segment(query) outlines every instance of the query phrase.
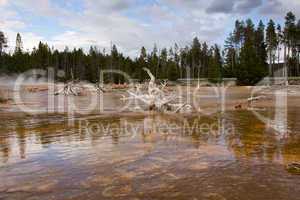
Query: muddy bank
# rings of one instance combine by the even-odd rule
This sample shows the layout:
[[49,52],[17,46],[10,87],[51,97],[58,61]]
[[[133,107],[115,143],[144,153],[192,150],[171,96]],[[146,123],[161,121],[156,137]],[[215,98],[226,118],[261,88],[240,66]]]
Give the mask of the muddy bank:
[[[27,85],[16,91],[11,88],[1,87],[0,91],[2,91],[4,98],[10,100],[5,102],[0,103],[0,108],[1,112],[21,112],[27,109],[32,113],[64,113],[71,112],[75,114],[86,114],[120,112],[141,112],[147,109],[143,103],[139,101],[131,102],[121,100],[128,95],[125,89],[112,89],[100,94],[95,90],[87,85],[85,95],[75,96],[68,96],[60,95],[56,96],[46,85]],[[247,109],[250,107],[247,99],[258,96],[263,96],[265,97],[251,103],[251,107],[264,108],[274,108],[276,105],[276,96],[278,92],[283,90],[287,92],[288,99],[287,103],[291,106],[296,107],[300,106],[298,103],[300,91],[300,87],[296,86],[290,86],[287,90],[275,86],[270,88],[260,87],[233,87],[225,88],[223,92],[224,96],[221,96],[222,92],[221,88],[203,87],[199,88],[195,87],[172,86],[166,88],[167,91],[182,97],[182,102],[190,102],[189,104],[193,106],[193,112],[200,112],[204,114],[208,114],[225,110]],[[62,87],[62,85],[55,85],[55,87]]]

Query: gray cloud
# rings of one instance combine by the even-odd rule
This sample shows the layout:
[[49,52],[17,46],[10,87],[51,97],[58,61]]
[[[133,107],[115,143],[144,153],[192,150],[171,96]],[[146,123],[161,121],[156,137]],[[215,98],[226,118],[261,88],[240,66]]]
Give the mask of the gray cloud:
[[207,13],[224,13],[228,14],[233,13],[246,14],[250,12],[254,9],[262,5],[263,4],[262,0],[214,0],[209,6],[206,10]]
[[270,15],[275,16],[273,15],[278,15],[282,14],[283,10],[283,6],[282,2],[281,2],[278,0],[270,0],[265,3],[267,4],[265,4],[259,9],[259,13],[263,15]]
[[92,0],[85,0],[85,4],[86,8],[87,9],[91,11],[112,12],[117,12],[128,9],[129,8],[135,5],[136,1],[134,0],[110,0],[106,1]]
[[254,9],[262,5],[263,4],[262,0],[241,0],[236,3],[235,11],[239,13],[245,14],[250,12]]
[[[89,45],[95,45],[101,48],[110,48],[110,42],[114,42],[125,55],[135,55],[139,50],[142,45],[148,49],[152,49],[155,42],[160,47],[167,47],[172,45],[176,42],[183,46],[189,43],[193,37],[197,36],[202,41],[206,41],[211,44],[215,43],[222,44],[226,36],[232,27],[230,25],[236,16],[243,18],[254,9],[258,8],[261,15],[274,14],[283,18],[287,10],[292,10],[295,14],[300,13],[300,0],[191,0],[157,0],[153,3],[137,3],[141,0],[113,0],[107,1],[101,0],[82,0],[84,4],[83,11],[75,12],[64,7],[60,7],[51,0],[22,0],[6,1],[0,0],[0,4],[2,1],[15,6],[5,9],[6,13],[4,18],[0,20],[0,26],[4,26],[9,37],[14,41],[16,32],[16,25],[21,26],[28,26],[28,21],[19,16],[17,10],[12,9],[15,7],[39,16],[55,18],[59,25],[65,28],[61,32],[50,36],[39,35],[38,33],[22,32],[25,48],[31,48],[32,45],[36,45],[38,40],[42,40],[55,47],[62,48],[67,45],[71,47],[81,47],[88,48]],[[13,14],[9,19],[7,12],[15,12],[16,18]],[[45,27],[46,30],[58,27]]]
[[233,11],[235,2],[237,0],[214,0],[206,10],[207,13],[231,13]]
[[209,5],[212,0],[157,0],[157,2],[161,2],[161,3],[171,7],[176,7],[181,9],[194,10],[202,10],[208,7],[206,6]]

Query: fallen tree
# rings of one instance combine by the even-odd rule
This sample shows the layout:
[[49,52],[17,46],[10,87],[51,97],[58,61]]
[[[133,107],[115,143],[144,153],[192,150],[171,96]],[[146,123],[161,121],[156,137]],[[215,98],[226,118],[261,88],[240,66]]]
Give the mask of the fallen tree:
[[105,88],[98,83],[97,82],[94,86],[99,93],[103,93],[107,92],[106,89],[103,89]]
[[63,95],[70,96],[68,95],[80,96],[82,93],[83,88],[79,85],[79,81],[76,81],[72,80],[68,82],[61,88],[61,89],[54,93],[54,95]]
[[154,76],[149,69],[145,68],[142,70],[146,71],[150,78],[150,80],[146,85],[146,91],[142,91],[142,86],[138,84],[132,89],[128,90],[129,97],[123,97],[122,100],[138,100],[142,102],[148,106],[148,110],[163,112],[168,112],[166,111],[177,113],[183,111],[190,111],[192,108],[192,106],[188,104],[184,103],[177,103],[175,102],[182,98],[174,94],[167,94],[164,90],[164,89],[167,85],[166,81],[159,86],[156,84],[156,80]]

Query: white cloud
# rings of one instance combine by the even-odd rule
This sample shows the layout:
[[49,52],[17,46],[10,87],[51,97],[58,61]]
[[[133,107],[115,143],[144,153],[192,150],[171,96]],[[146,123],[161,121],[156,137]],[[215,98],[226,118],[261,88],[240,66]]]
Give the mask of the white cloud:
[[[254,8],[258,7],[261,15],[273,15],[283,18],[287,10],[293,10],[296,14],[300,12],[300,1],[296,0],[271,0],[265,1],[257,0],[253,1],[245,0],[241,1],[233,0],[226,0],[233,5],[224,12],[220,7],[213,9],[214,13],[210,14],[207,9],[214,4],[215,0],[158,0],[153,3],[148,3],[143,5],[137,4],[138,0],[114,0],[110,1],[84,0],[84,9],[81,13],[62,8],[55,4],[50,0],[16,0],[8,2],[7,0],[0,0],[0,12],[1,10],[1,5],[8,7],[9,3],[19,8],[37,15],[56,18],[60,26],[66,28],[60,33],[49,38],[45,38],[33,32],[28,32],[22,33],[25,48],[31,48],[37,44],[40,39],[58,48],[62,49],[67,45],[71,47],[79,47],[88,48],[91,44],[104,48],[110,49],[110,42],[117,44],[118,48],[123,51],[126,55],[132,55],[138,51],[142,45],[149,49],[156,43],[160,46],[170,46],[177,42],[182,46],[191,41],[193,36],[198,36],[201,41],[207,41],[210,43],[219,42],[221,45],[224,38],[228,33],[228,28],[236,17],[243,18],[246,12],[251,12]],[[15,17],[18,13],[12,8],[5,10],[7,16],[0,20],[0,25],[9,35],[11,42],[15,39],[16,29],[25,28],[26,24]],[[236,12],[238,7],[241,12]],[[50,29],[53,27],[46,27]]]
[[[202,41],[206,40],[213,41],[217,39],[223,35],[226,23],[229,18],[224,15],[216,15],[212,16],[208,14],[202,9],[193,9],[193,12],[185,12],[179,15],[172,5],[167,5],[167,1],[163,4],[154,4],[135,8],[132,12],[135,16],[147,17],[146,23],[141,19],[133,17],[128,17],[120,12],[132,6],[131,1],[127,4],[121,6],[115,2],[110,6],[108,1],[95,3],[92,8],[91,0],[87,0],[87,8],[83,14],[79,15],[74,15],[66,20],[62,19],[62,24],[79,31],[72,36],[78,39],[73,39],[74,43],[86,44],[87,40],[97,41],[96,44],[109,48],[110,41],[117,44],[119,48],[123,49],[125,54],[129,52],[134,52],[143,45],[147,48],[152,48],[155,42],[162,46],[170,46],[177,42],[183,45],[192,39],[193,36],[198,36]],[[64,34],[55,38],[63,43],[68,41]],[[113,11],[107,14],[107,9]]]
[[107,1],[89,0],[85,0],[85,5],[88,11],[95,12],[99,12],[99,11],[107,13],[116,12],[127,9],[134,6],[135,4],[135,0],[115,0]]
[[[124,51],[125,55],[131,52],[135,52],[143,45],[149,49],[153,47],[154,43],[158,43],[159,46],[170,46],[177,42],[183,45],[192,39],[193,36],[198,36],[202,41],[207,40],[212,41],[221,36],[225,24],[223,20],[222,24],[215,16],[210,16],[204,12],[204,7],[200,9],[195,9],[195,6],[205,5],[203,1],[184,1],[177,0],[175,3],[168,0],[162,0],[162,3],[150,4],[143,6],[135,7],[135,0],[129,0],[123,1],[119,0],[111,1],[107,1],[85,0],[85,9],[83,13],[72,13],[66,10],[59,8],[48,0],[35,1],[33,0],[15,0],[12,4],[30,12],[37,12],[41,15],[50,17],[53,16],[58,17],[60,24],[73,31],[67,31],[48,39],[47,42],[61,49],[67,45],[71,47],[86,47],[90,45],[95,45],[102,47],[109,48],[111,41],[117,45],[119,49]],[[186,9],[180,16],[176,9],[180,9],[180,3],[184,3]],[[135,15],[135,17],[129,17],[124,14],[123,11],[129,11]],[[150,18],[149,22],[145,22],[138,16]],[[32,48],[32,43],[28,46],[25,43],[26,48]],[[5,27],[12,30],[14,27]],[[26,35],[22,33],[24,40]],[[40,39],[43,37],[35,35]],[[219,28],[215,25],[219,23]],[[205,26],[209,25],[210,29]],[[193,9],[191,13],[189,9]]]
[[268,16],[276,20],[280,19],[284,19],[284,17],[287,12],[291,11],[295,14],[298,19],[300,18],[300,1],[296,0],[269,0],[259,9],[259,13],[264,16]]
[[0,27],[4,29],[5,30],[9,29],[13,29],[24,28],[25,26],[25,25],[22,21],[14,20],[0,20]]
[[80,47],[86,49],[88,49],[90,45],[94,46],[105,47],[109,45],[109,42],[104,42],[102,43],[97,40],[92,34],[83,34],[78,32],[72,31],[67,31],[63,33],[54,37],[50,40],[50,44],[61,50],[65,48],[67,46],[70,48]]
[[[15,41],[18,30],[25,28],[26,28],[26,23],[16,17],[18,16],[17,12],[9,7],[11,2],[0,0],[0,5],[3,5],[2,7],[0,6],[0,10],[2,17],[0,20],[0,28],[2,32],[3,30],[5,34],[8,39],[8,48],[5,50],[8,52],[13,52],[13,51],[15,47]],[[39,41],[41,41],[45,40],[45,38],[36,34],[37,33],[29,32],[22,32],[22,38],[23,42],[24,50],[30,50],[36,46],[38,45]],[[2,3],[5,2],[5,4]]]
[[[45,40],[43,37],[31,32],[24,32],[26,33],[22,33],[22,39],[25,52],[26,50],[30,51],[35,47],[37,47],[38,43]],[[13,52],[15,47],[15,41],[17,33],[18,32],[11,30],[9,30],[5,32],[5,33],[8,38],[8,49],[5,51],[9,52]]]
[[51,0],[16,0],[9,2],[13,5],[25,11],[31,12],[35,14],[36,15],[47,16],[51,17],[60,16],[64,14],[64,13],[68,11],[61,8],[55,4],[53,4]]
[[7,0],[0,0],[0,6],[3,6],[7,4]]

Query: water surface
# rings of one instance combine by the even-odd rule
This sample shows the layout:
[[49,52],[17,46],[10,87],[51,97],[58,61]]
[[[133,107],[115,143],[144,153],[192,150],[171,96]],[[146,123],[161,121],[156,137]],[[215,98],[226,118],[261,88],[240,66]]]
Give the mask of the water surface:
[[[239,199],[284,199],[288,200],[299,199],[300,193],[300,176],[287,172],[286,165],[293,162],[300,162],[300,125],[298,121],[299,112],[295,109],[290,109],[287,114],[288,120],[284,130],[274,130],[271,125],[264,124],[252,111],[234,111],[208,116],[195,116],[185,117],[154,114],[143,116],[122,115],[118,116],[90,116],[76,119],[71,124],[64,115],[42,115],[23,117],[3,118],[0,122],[0,199],[134,199],[226,199],[230,200]],[[260,113],[280,121],[273,110]]]

